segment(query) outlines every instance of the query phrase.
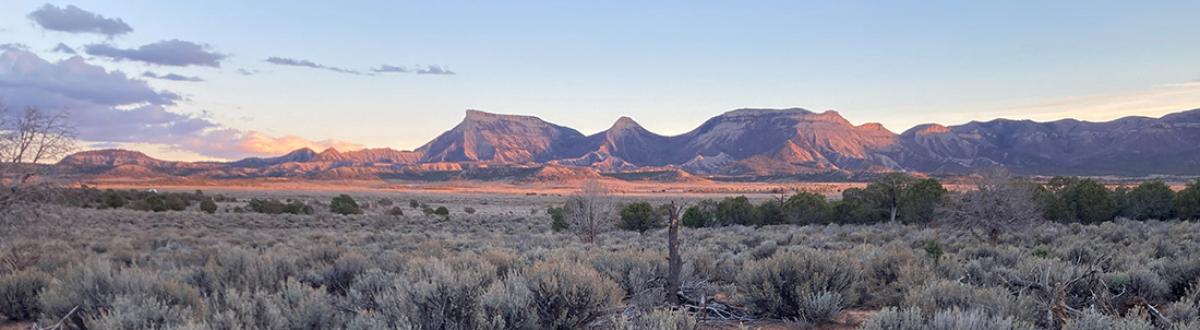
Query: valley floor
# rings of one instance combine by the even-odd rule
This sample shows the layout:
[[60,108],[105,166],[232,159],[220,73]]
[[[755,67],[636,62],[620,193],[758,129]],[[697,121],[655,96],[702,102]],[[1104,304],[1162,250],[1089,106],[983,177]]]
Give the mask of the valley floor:
[[[363,215],[341,216],[320,209],[315,215],[274,215],[226,212],[231,205],[212,215],[195,211],[153,212],[48,207],[12,219],[0,231],[0,295],[19,296],[16,283],[41,287],[24,300],[31,312],[24,320],[56,321],[66,315],[73,328],[104,329],[162,328],[177,329],[381,329],[414,326],[428,328],[591,328],[624,329],[664,328],[767,329],[890,329],[889,325],[1010,325],[1012,329],[1071,327],[1087,322],[1150,329],[1152,324],[1196,329],[1200,322],[1200,223],[1123,220],[1096,225],[1048,223],[1006,234],[998,246],[955,231],[911,225],[739,226],[682,230],[685,285],[690,295],[715,303],[751,321],[716,321],[717,315],[668,308],[662,288],[666,267],[665,231],[607,231],[590,244],[569,233],[552,231],[546,207],[560,203],[561,197],[523,194],[351,191],[358,200],[393,199],[406,210],[403,216],[387,215],[378,205]],[[407,206],[410,199],[451,210],[449,217],[425,216]],[[324,200],[326,190],[276,192],[280,197]],[[672,200],[670,194],[622,198]],[[231,191],[245,198],[261,190]],[[15,320],[13,306],[0,312]]]

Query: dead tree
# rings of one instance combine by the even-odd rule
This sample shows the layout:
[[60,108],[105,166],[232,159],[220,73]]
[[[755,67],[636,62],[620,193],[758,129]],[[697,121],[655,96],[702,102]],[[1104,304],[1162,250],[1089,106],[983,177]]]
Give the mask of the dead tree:
[[605,227],[611,225],[610,217],[613,207],[610,190],[597,180],[588,180],[582,186],[580,193],[570,198],[563,209],[570,228],[585,242],[589,243],[593,242],[598,234],[603,231]]
[[963,192],[952,198],[948,205],[939,209],[941,224],[969,231],[974,236],[995,245],[999,243],[1003,233],[1017,228],[1026,227],[1044,221],[1040,207],[1033,198],[1033,187],[1026,183],[1014,180],[1003,173],[989,175],[980,180],[974,190]]
[[664,291],[667,295],[668,301],[673,305],[677,305],[681,303],[679,295],[681,288],[681,274],[682,262],[679,250],[679,236],[680,216],[683,205],[678,205],[673,201],[669,204],[668,213],[669,218],[668,231],[668,271],[667,286]]
[[55,161],[72,151],[76,143],[74,127],[68,123],[66,114],[61,112],[49,113],[36,108],[28,108],[18,114],[9,114],[6,108],[0,107],[0,213],[11,211],[12,207],[37,188],[32,182],[42,171],[46,162]]

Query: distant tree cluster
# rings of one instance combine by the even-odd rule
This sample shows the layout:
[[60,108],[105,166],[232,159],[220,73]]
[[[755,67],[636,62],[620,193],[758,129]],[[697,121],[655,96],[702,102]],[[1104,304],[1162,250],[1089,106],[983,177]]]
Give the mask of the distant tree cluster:
[[268,214],[314,214],[314,209],[300,200],[288,200],[287,202],[271,199],[252,199],[247,203],[247,208],[252,212]]
[[735,225],[748,225],[757,226],[787,224],[872,223],[891,222],[914,223],[928,223],[934,220],[936,208],[944,203],[948,192],[938,180],[930,178],[918,178],[899,173],[886,174],[864,188],[853,188],[845,190],[841,200],[830,201],[823,195],[811,192],[799,192],[789,197],[764,202],[756,205],[744,196],[728,197],[719,201],[705,200],[686,209],[681,220],[684,226],[696,228]]
[[[729,197],[719,200],[704,200],[688,207],[681,216],[681,225],[692,228],[736,225],[755,226],[788,224],[807,225],[832,224],[866,224],[892,222],[911,224],[951,224],[971,227],[982,238],[997,240],[999,234],[1008,228],[1029,222],[1046,220],[1069,223],[1098,223],[1124,217],[1137,220],[1158,219],[1200,219],[1200,181],[1190,184],[1178,193],[1159,180],[1146,182],[1134,187],[1109,188],[1094,179],[1071,177],[1055,177],[1044,184],[1000,175],[991,175],[980,179],[972,189],[952,194],[936,179],[914,177],[900,172],[883,175],[863,188],[844,189],[841,200],[830,200],[818,193],[803,192],[756,204],[744,196]],[[647,202],[636,202],[622,205],[616,224],[617,229],[643,232],[665,226],[665,212],[663,206],[655,206]],[[569,203],[566,207],[548,209],[557,231],[570,227],[563,214],[573,205]],[[577,206],[583,199],[577,197],[571,201]]]
[[176,211],[184,211],[193,204],[200,203],[203,211],[208,212],[205,203],[213,203],[215,213],[215,202],[235,201],[223,195],[207,195],[199,190],[190,193],[186,192],[161,192],[153,190],[101,190],[91,187],[83,187],[81,188],[70,188],[56,189],[54,200],[49,202],[84,208],[109,209],[128,209],[153,212]]

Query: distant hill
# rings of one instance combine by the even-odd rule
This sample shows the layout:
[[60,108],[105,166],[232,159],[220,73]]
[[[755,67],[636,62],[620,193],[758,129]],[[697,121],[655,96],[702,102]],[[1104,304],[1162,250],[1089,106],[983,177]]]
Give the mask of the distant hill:
[[951,126],[926,123],[897,134],[873,123],[854,125],[832,110],[818,113],[796,108],[788,109],[738,109],[713,117],[690,132],[674,136],[656,135],[626,116],[618,119],[608,130],[589,135],[530,116],[505,115],[468,110],[463,122],[412,152],[384,148],[348,151],[300,149],[278,157],[244,159],[231,162],[175,162],[153,159],[139,152],[123,150],[93,150],[70,155],[54,166],[59,173],[109,177],[136,176],[173,176],[220,179],[227,178],[292,177],[320,179],[387,178],[422,180],[475,179],[561,180],[603,176],[635,180],[698,180],[702,177],[758,178],[851,177],[856,175],[894,171],[909,171],[933,174],[961,174],[1000,166],[1018,174],[1143,176],[1148,175],[1200,175],[1200,109],[1167,115],[1160,118],[1128,117],[1106,122],[1089,122],[1069,119],[1047,122],[1002,119]]

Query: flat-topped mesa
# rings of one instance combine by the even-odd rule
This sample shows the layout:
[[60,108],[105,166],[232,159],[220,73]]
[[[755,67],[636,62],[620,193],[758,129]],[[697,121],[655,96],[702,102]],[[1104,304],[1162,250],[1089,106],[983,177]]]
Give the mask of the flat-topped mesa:
[[464,120],[459,124],[416,150],[422,154],[421,162],[486,162],[519,163],[544,162],[553,159],[555,151],[566,148],[584,139],[582,134],[572,129],[552,124],[532,116],[506,115],[494,114],[476,110],[467,110]]

